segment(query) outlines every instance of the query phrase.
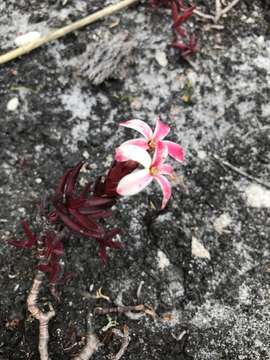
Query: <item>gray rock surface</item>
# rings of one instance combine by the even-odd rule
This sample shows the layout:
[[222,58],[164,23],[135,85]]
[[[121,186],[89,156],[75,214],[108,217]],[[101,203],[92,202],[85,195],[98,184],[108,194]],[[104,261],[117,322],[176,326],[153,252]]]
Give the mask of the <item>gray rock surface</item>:
[[[103,174],[112,161],[115,147],[132,136],[133,132],[117,127],[120,121],[138,117],[152,125],[158,113],[172,128],[172,139],[182,144],[187,153],[186,164],[175,169],[183,181],[174,184],[173,196],[167,209],[161,213],[152,208],[160,205],[160,190],[152,187],[134,197],[122,199],[115,210],[115,223],[123,229],[121,240],[126,246],[125,250],[109,251],[109,264],[104,268],[98,259],[96,242],[73,236],[66,244],[65,266],[73,275],[69,283],[61,288],[61,303],[55,303],[46,287],[41,293],[41,303],[53,301],[57,314],[50,324],[50,351],[52,359],[69,359],[79,351],[86,328],[85,321],[88,310],[96,306],[107,306],[106,302],[90,300],[88,295],[100,287],[114,301],[121,292],[124,305],[141,303],[153,307],[163,320],[155,320],[149,317],[132,320],[121,315],[113,316],[120,325],[128,324],[131,334],[131,342],[123,359],[232,360],[270,360],[270,278],[270,220],[269,189],[237,173],[216,159],[215,155],[248,174],[267,182],[270,178],[270,61],[269,10],[267,1],[242,1],[220,23],[225,29],[211,29],[208,23],[193,15],[188,25],[199,35],[200,51],[194,59],[197,71],[180,58],[169,45],[171,40],[170,13],[163,9],[153,10],[143,3],[37,50],[0,68],[0,170],[0,288],[0,359],[37,359],[37,324],[27,313],[25,302],[31,283],[35,261],[31,251],[12,248],[6,241],[23,236],[19,221],[26,218],[35,230],[35,217],[40,199],[46,191],[52,190],[63,172],[84,157],[90,163],[91,177]],[[100,8],[111,1],[30,1],[3,0],[0,5],[0,40],[1,53],[10,49],[19,33],[38,31],[43,34]],[[99,41],[110,32],[112,36],[126,30],[130,31],[135,42],[134,61],[125,80],[106,80],[99,86],[95,86],[86,78],[79,75],[80,57],[84,55],[90,43]],[[117,351],[119,345],[110,339],[93,358],[100,359]],[[100,317],[95,326],[100,339],[104,337],[100,330],[107,322],[106,317]],[[214,1],[201,0],[198,4],[206,11],[213,11]],[[192,93],[189,102],[182,101],[188,86]],[[192,252],[192,241],[195,237],[201,246]],[[168,63],[156,61],[165,52]],[[16,105],[10,112],[10,100],[17,98]],[[200,256],[204,248],[210,256]],[[136,292],[142,283],[139,300]]]

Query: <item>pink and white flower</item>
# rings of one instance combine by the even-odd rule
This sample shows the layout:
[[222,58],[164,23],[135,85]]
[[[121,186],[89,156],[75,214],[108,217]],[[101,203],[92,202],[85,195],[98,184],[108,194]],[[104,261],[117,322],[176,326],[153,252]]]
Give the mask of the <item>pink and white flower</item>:
[[120,123],[120,125],[129,128],[133,129],[141,133],[145,138],[140,138],[127,141],[122,144],[122,146],[131,145],[139,146],[143,149],[148,150],[152,150],[156,149],[157,145],[161,143],[166,145],[168,150],[168,154],[177,161],[182,162],[184,159],[184,151],[182,147],[174,142],[166,140],[163,140],[168,134],[170,131],[170,127],[167,125],[161,122],[160,117],[157,117],[154,133],[147,123],[141,120],[136,119],[127,121]]
[[144,166],[144,169],[136,171],[122,178],[118,184],[117,189],[118,194],[125,196],[133,195],[139,192],[149,185],[153,180],[157,181],[161,188],[163,193],[163,199],[161,208],[164,209],[171,196],[171,185],[167,178],[162,175],[173,177],[173,169],[170,164],[165,164],[164,162],[168,154],[168,148],[163,142],[159,141],[156,145],[154,155],[152,160],[148,152],[143,148],[139,146],[131,144],[123,145],[116,149],[116,154],[115,159],[118,161],[126,161],[126,159],[135,161]]

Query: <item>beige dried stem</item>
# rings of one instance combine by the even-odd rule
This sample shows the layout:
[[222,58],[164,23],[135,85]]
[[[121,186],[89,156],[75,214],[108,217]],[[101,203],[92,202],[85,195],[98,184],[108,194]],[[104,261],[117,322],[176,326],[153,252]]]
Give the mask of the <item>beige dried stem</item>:
[[92,356],[98,349],[101,345],[101,344],[96,335],[94,332],[93,323],[93,314],[90,312],[88,315],[87,323],[88,331],[87,330],[86,344],[79,354],[73,359],[76,360],[89,360]]
[[0,56],[0,65],[6,63],[19,57],[41,46],[64,36],[69,33],[73,32],[79,29],[97,21],[104,18],[129,6],[134,3],[138,2],[140,0],[123,0],[118,3],[111,5],[99,11],[73,23],[51,32],[47,35],[24,45],[5,54]]
[[212,20],[214,24],[217,24],[219,22],[220,18],[224,16],[226,14],[242,0],[234,0],[228,5],[224,8],[222,8],[220,0],[216,0],[215,3],[215,15],[206,14],[196,9],[194,12],[197,15],[208,20]]
[[37,304],[39,291],[44,277],[44,275],[42,272],[38,271],[33,281],[32,287],[28,296],[27,301],[28,309],[32,316],[39,321],[39,346],[40,360],[49,360],[48,347],[49,336],[48,327],[50,319],[55,316],[55,312],[50,304],[50,310],[46,313],[40,310]]

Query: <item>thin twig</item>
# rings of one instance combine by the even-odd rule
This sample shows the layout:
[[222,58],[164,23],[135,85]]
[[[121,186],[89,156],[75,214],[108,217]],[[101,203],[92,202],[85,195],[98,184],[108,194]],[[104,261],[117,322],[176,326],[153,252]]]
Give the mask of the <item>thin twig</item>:
[[[95,309],[95,313],[99,315],[105,315],[113,313],[125,314],[127,317],[133,320],[137,320],[144,316],[144,315],[148,315],[152,317],[153,319],[157,319],[159,317],[153,308],[148,307],[142,304],[138,305],[130,306],[119,305],[115,307],[107,308],[100,308],[100,307]],[[132,311],[136,311],[135,313]]]
[[244,135],[243,134],[243,139],[249,138],[248,137],[252,134],[258,132],[262,132],[270,130],[270,126],[266,125],[267,126],[263,126],[256,129],[253,129],[248,132]]
[[116,313],[123,314],[132,311],[138,311],[140,312],[145,311],[145,306],[142,304],[138,305],[132,306],[119,306],[107,308],[102,308],[100,307],[95,309],[95,313],[99,315],[103,315],[107,314]]
[[40,360],[49,360],[48,347],[49,334],[48,329],[48,325],[51,318],[55,316],[55,312],[51,305],[49,305],[50,309],[47,313],[43,313],[38,307],[37,304],[38,296],[43,279],[44,275],[42,272],[38,271],[33,281],[33,283],[27,299],[27,303],[29,312],[31,313],[33,317],[39,321],[39,346]]
[[138,300],[141,296],[141,293],[143,285],[144,285],[144,281],[142,280],[139,285],[137,291],[136,295],[137,297]]
[[101,345],[101,344],[99,340],[94,332],[93,325],[93,315],[91,312],[88,314],[87,325],[88,329],[87,334],[86,344],[79,354],[73,359],[76,360],[89,360],[92,356],[98,349]]
[[214,23],[217,23],[222,15],[222,10],[220,0],[216,0],[216,8],[214,20]]
[[200,70],[199,69],[198,65],[193,61],[186,57],[185,59],[186,63],[187,61],[189,65],[196,71]]
[[124,324],[123,331],[122,333],[119,329],[112,329],[113,334],[122,339],[122,342],[121,347],[117,354],[109,357],[112,360],[119,360],[124,354],[125,353],[130,341],[129,330],[128,326]]
[[31,42],[18,48],[11,51],[1,56],[0,57],[0,65],[10,61],[35,49],[43,45],[62,37],[67,34],[86,26],[99,20],[112,14],[129,6],[134,3],[138,2],[140,0],[123,0],[118,3],[111,5],[99,11],[73,23],[51,32],[47,35]]
[[[145,314],[144,312],[133,313],[132,311],[126,311],[128,312],[124,312],[125,316],[131,319],[132,320],[138,320],[146,315]],[[125,306],[122,301],[122,292],[120,292],[114,302],[117,306],[118,308],[121,307],[125,307]]]
[[227,167],[233,171],[244,177],[254,181],[263,186],[266,188],[270,189],[270,183],[262,180],[253,176],[248,174],[240,169],[234,166],[225,160],[224,160],[217,155],[215,154],[212,156],[221,164]]
[[205,19],[211,20],[216,24],[217,24],[221,17],[230,11],[240,0],[234,0],[226,7],[222,9],[221,5],[220,0],[216,0],[215,7],[215,15],[206,14],[196,9],[194,12],[197,15]]
[[222,16],[231,10],[240,0],[233,0],[235,1],[231,1],[233,2],[231,3],[225,8],[221,11]]
[[195,14],[201,17],[202,18],[206,19],[207,20],[212,20],[214,22],[215,17],[209,14],[206,14],[196,9],[194,10],[194,14]]

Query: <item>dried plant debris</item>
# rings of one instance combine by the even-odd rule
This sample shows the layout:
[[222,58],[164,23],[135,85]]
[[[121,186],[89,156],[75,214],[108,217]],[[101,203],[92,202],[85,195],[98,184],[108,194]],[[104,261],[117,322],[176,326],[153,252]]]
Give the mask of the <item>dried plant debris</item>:
[[126,30],[110,36],[101,42],[88,45],[86,52],[80,57],[80,75],[87,78],[95,85],[99,85],[107,79],[114,79],[123,80],[127,77],[129,65],[134,61],[132,54],[133,50],[136,46],[136,42]]

